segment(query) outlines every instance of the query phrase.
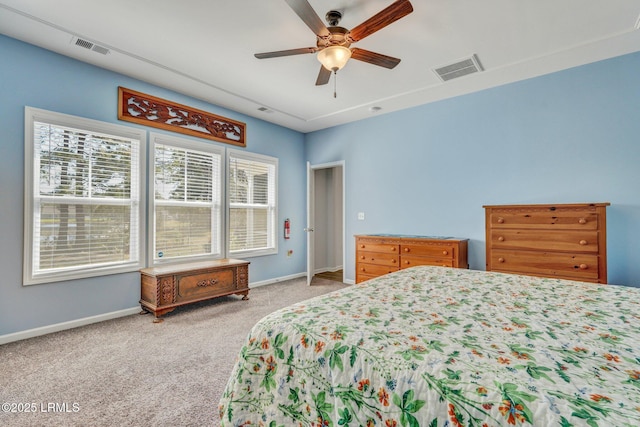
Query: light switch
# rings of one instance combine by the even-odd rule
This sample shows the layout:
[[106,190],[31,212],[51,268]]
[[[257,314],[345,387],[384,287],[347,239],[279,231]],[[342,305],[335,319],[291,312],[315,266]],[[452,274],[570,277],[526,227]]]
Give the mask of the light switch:
[[358,212],[357,216],[358,220],[364,220],[365,218],[365,213],[363,212]]

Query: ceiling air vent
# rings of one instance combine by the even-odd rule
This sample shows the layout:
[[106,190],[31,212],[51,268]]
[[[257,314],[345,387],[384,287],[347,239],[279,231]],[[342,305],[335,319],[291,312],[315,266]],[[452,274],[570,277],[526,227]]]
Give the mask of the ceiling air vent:
[[94,51],[101,54],[105,55],[109,53],[109,49],[106,48],[102,46],[96,45],[94,45],[92,49]]
[[92,42],[76,37],[74,37],[71,42],[73,44],[80,47],[105,55],[109,53],[109,49],[99,45],[95,44]]
[[433,69],[442,81],[448,81],[460,77],[482,71],[484,71],[476,55],[474,55],[469,58],[464,59],[455,63]]

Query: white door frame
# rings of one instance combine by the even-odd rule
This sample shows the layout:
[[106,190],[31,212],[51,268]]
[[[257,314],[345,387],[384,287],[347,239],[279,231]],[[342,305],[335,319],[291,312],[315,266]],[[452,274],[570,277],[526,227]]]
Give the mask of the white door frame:
[[340,167],[342,168],[342,247],[343,282],[344,280],[344,270],[346,266],[345,235],[346,228],[345,221],[346,200],[345,193],[346,182],[345,161],[341,161],[312,165],[307,161],[307,225],[305,229],[307,233],[307,284],[310,285],[315,272],[315,268],[314,255],[315,257],[313,231],[315,219],[315,205],[314,201],[315,189],[315,178],[314,174],[316,170],[325,169],[330,169]]

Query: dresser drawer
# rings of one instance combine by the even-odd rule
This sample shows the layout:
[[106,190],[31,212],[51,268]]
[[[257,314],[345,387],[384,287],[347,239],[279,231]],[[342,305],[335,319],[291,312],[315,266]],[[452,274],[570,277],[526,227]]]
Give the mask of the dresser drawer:
[[548,230],[553,229],[594,230],[598,230],[598,214],[594,212],[586,212],[564,211],[559,209],[555,210],[547,210],[524,212],[491,212],[488,225],[492,228],[500,228],[541,229]]
[[569,231],[561,230],[553,231],[530,230],[494,229],[490,231],[490,244],[493,249],[523,249],[561,251],[577,253],[598,253],[599,249],[598,244],[599,237],[597,231]]
[[372,276],[377,276],[387,274],[396,271],[399,269],[397,265],[393,266],[389,266],[374,264],[358,263],[356,267],[357,269],[357,273],[360,274]]
[[363,282],[380,276],[376,275],[369,275],[360,273],[356,275],[356,284],[362,283]]
[[236,285],[234,279],[234,272],[228,269],[218,271],[208,272],[190,275],[177,276],[177,285],[176,302],[195,300],[207,297],[213,293],[221,293],[230,292],[236,289]]
[[356,284],[369,279],[397,271],[402,268],[407,268],[420,265],[445,266],[457,268],[468,268],[467,253],[468,239],[460,239],[451,237],[404,235],[389,235],[379,234],[375,235],[355,235],[356,259]]
[[567,278],[575,280],[594,281],[598,281],[598,256],[585,254],[576,255],[548,252],[522,251],[492,250],[490,257],[493,271],[538,275],[548,277]]
[[359,251],[357,255],[357,262],[364,263],[375,264],[387,266],[393,266],[397,267],[398,263],[398,253],[367,252]]
[[374,252],[397,254],[399,246],[397,244],[375,243],[368,242],[364,241],[359,241],[355,244],[358,251]]
[[443,245],[418,245],[404,244],[400,246],[400,252],[402,256],[408,255],[415,256],[422,256],[435,257],[444,258],[442,257],[453,259],[455,254],[455,250],[453,246]]
[[545,204],[518,205],[485,205],[486,243],[486,270],[495,271],[551,277],[607,284],[606,208],[610,203],[599,203]]
[[404,269],[416,266],[423,265],[436,266],[453,267],[453,259],[449,257],[424,257],[408,256],[402,255],[400,263],[400,268]]

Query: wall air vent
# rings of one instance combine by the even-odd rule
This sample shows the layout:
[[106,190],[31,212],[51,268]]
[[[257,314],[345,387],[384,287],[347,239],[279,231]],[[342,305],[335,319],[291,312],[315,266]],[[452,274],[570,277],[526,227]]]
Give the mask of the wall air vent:
[[455,63],[435,68],[434,71],[442,81],[447,81],[467,75],[482,71],[484,71],[475,53],[473,56],[459,61]]
[[105,55],[109,53],[109,49],[86,40],[77,37],[73,37],[71,43],[77,46]]

